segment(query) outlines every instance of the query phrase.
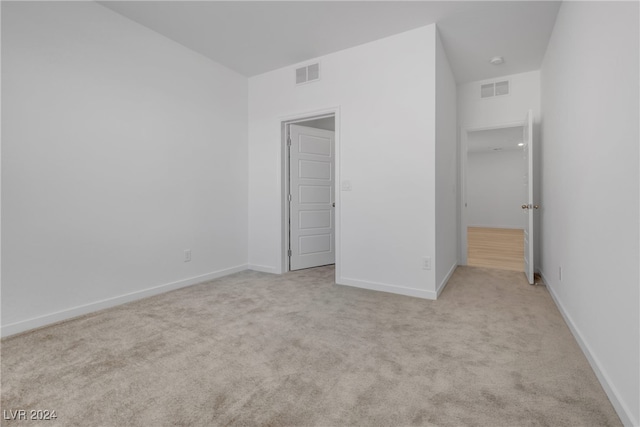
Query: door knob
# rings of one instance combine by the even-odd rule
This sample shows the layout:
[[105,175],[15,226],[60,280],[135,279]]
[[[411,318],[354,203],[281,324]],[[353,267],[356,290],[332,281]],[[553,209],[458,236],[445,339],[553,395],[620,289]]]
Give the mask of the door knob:
[[520,207],[523,209],[528,209],[528,205],[524,204]]
[[533,208],[535,209],[539,209],[539,205],[534,205]]

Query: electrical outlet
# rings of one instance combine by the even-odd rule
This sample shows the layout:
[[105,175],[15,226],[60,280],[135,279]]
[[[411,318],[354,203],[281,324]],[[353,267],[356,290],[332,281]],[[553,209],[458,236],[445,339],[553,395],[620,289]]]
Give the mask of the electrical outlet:
[[558,271],[558,275],[559,281],[562,281],[562,267],[559,267]]
[[427,270],[431,270],[431,257],[424,257],[423,260],[423,269]]
[[184,251],[184,262],[190,262],[191,260],[191,250],[189,249],[185,250]]

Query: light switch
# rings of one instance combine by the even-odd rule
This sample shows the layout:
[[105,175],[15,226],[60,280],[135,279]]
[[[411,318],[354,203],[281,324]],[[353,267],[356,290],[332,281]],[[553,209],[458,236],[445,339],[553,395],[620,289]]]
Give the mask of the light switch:
[[347,180],[343,180],[341,186],[341,190],[344,191],[352,191],[351,182]]

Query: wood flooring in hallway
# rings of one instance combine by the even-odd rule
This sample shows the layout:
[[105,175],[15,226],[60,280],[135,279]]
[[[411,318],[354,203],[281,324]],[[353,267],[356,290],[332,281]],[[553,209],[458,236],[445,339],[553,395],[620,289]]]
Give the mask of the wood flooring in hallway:
[[492,268],[515,271],[524,271],[524,233],[522,229],[509,229],[477,227],[467,227],[467,245],[468,249],[467,256],[467,265],[471,266]]

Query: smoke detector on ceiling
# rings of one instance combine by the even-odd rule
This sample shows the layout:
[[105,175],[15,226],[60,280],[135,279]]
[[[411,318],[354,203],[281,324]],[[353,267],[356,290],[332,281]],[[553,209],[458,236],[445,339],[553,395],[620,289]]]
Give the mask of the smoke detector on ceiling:
[[501,56],[496,56],[492,58],[491,58],[489,62],[493,65],[500,65],[504,63],[504,58]]

